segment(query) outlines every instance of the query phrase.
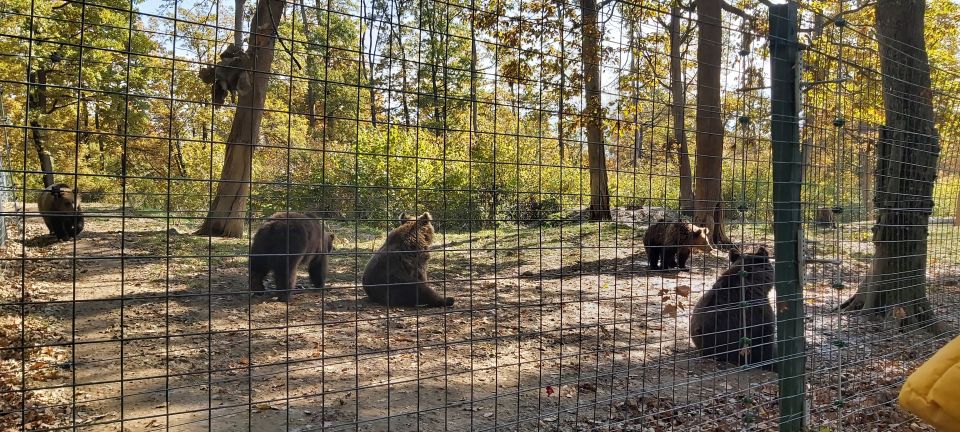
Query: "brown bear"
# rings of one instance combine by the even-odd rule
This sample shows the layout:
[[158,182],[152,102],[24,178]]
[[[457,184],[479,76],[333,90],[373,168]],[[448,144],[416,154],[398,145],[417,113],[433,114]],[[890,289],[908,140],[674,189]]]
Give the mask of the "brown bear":
[[697,303],[690,317],[690,331],[693,342],[703,355],[719,360],[741,365],[765,362],[761,367],[773,371],[776,365],[770,361],[776,359],[775,324],[775,315],[768,298],[774,282],[774,268],[765,248],[761,247],[752,254],[742,254],[735,250],[730,253],[730,265]]
[[707,252],[713,249],[709,239],[709,229],[684,222],[667,222],[662,218],[656,223],[649,227],[644,236],[643,241],[651,269],[655,270],[660,269],[666,270],[678,267],[682,270],[687,270],[686,263],[692,252]]
[[362,279],[364,290],[371,301],[388,306],[431,306],[436,307],[453,306],[454,298],[441,296],[427,285],[427,263],[429,259],[429,248],[434,238],[434,230],[430,213],[426,212],[418,217],[409,216],[403,213],[400,217],[400,225],[389,233],[384,244],[374,254],[366,265]]
[[272,270],[280,301],[289,301],[290,294],[296,285],[298,267],[302,262],[307,264],[311,283],[318,289],[324,287],[328,264],[328,254],[333,251],[334,235],[316,215],[293,212],[278,212],[269,217],[267,221],[254,235],[249,258],[249,279],[250,289],[257,295],[264,293],[264,279]]
[[80,204],[81,198],[79,190],[72,189],[63,183],[57,183],[46,188],[40,193],[38,201],[38,208],[45,224],[52,234],[59,240],[66,240],[70,238],[76,238],[84,228],[84,219]]

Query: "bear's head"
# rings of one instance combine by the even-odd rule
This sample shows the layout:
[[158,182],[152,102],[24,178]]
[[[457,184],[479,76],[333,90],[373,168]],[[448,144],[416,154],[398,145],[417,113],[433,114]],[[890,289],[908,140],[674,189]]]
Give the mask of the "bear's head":
[[432,243],[435,232],[432,224],[433,218],[429,212],[425,212],[419,216],[414,216],[403,213],[398,217],[400,225],[395,232],[402,233],[403,241],[405,243],[414,245],[414,249],[427,249]]
[[769,286],[773,283],[774,275],[774,268],[769,255],[765,247],[761,247],[752,253],[742,253],[735,249],[730,252],[729,257],[731,264],[731,270],[737,271],[744,280],[744,284],[748,286]]
[[432,243],[435,231],[432,224],[433,218],[429,212],[425,212],[414,220],[415,221],[418,233],[425,239],[428,244]]
[[713,246],[710,241],[710,235],[709,237],[710,230],[704,227],[700,227],[693,224],[687,224],[687,228],[688,236],[684,244],[685,245],[691,248],[692,251],[704,252],[708,252],[712,250]]
[[334,244],[335,236],[333,232],[325,232],[325,240],[324,238],[326,248],[326,252],[332,252],[334,249]]

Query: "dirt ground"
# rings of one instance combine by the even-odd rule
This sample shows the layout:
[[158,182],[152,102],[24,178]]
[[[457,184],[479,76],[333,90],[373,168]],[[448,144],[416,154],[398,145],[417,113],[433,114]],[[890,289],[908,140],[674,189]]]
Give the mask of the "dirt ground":
[[[298,292],[289,304],[250,296],[246,285],[247,239],[214,239],[189,235],[199,221],[147,213],[121,213],[116,207],[89,205],[86,229],[75,242],[53,242],[39,218],[27,217],[24,232],[13,228],[0,270],[0,387],[11,386],[0,398],[0,427],[38,429],[76,425],[80,430],[352,430],[373,431],[396,430],[771,430],[777,418],[777,375],[737,368],[700,358],[692,351],[687,330],[688,311],[727,264],[722,252],[695,257],[689,273],[647,271],[641,238],[647,222],[622,218],[616,223],[579,223],[438,234],[429,274],[435,288],[456,298],[456,306],[445,309],[386,308],[368,303],[358,282],[363,266],[388,229],[333,222],[337,237],[327,289]],[[863,255],[870,247],[860,232],[870,228],[851,225],[815,236],[818,257],[843,254],[841,263],[809,266],[806,289],[810,424],[853,431],[870,421],[875,430],[927,430],[895,408],[896,391],[908,371],[938,347],[944,337],[904,335],[878,324],[830,312],[851,294],[866,268]],[[940,281],[929,296],[954,335],[956,331],[957,253],[931,254],[930,280]],[[739,243],[774,245],[768,227],[730,226],[730,236]],[[304,270],[299,281],[310,289]],[[939,236],[952,242],[956,232]]]

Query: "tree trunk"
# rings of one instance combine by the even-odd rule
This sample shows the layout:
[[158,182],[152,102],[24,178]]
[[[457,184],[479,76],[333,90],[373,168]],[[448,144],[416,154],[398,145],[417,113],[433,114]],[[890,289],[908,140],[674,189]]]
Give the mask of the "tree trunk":
[[565,2],[557,0],[556,5],[558,13],[558,27],[560,54],[557,60],[558,64],[559,81],[558,92],[558,111],[557,128],[559,157],[562,166],[565,157],[564,126],[565,97],[566,93],[565,80],[566,61],[565,56],[566,52],[565,47],[564,20]]
[[[306,49],[306,55],[307,89],[306,100],[308,120],[308,137],[314,138],[316,131],[316,84],[317,74],[315,48],[320,43],[318,39],[311,29],[310,24],[311,23],[306,12],[305,2],[301,0],[300,7],[300,12],[304,34],[308,45]],[[243,0],[237,0],[238,2]]]
[[[470,27],[471,40],[470,75],[470,100],[471,104],[470,115],[470,128],[471,134],[476,133],[479,127],[478,121],[477,78],[477,66],[478,59],[475,24],[476,17],[475,0],[471,0],[470,5],[471,14]],[[471,143],[474,141],[471,138]]]
[[[371,1],[371,13],[369,17],[370,37],[370,48],[367,57],[367,63],[369,67],[369,80],[368,84],[369,92],[371,125],[376,126],[378,121],[377,114],[378,110],[376,88],[377,86],[375,61],[377,48],[380,44],[380,34],[375,27],[380,19],[376,9],[377,5],[377,1]],[[387,16],[385,11],[382,16]]]
[[[103,140],[103,134],[98,133],[96,137],[99,153],[99,164],[101,173],[106,173],[106,153],[105,146]],[[100,109],[98,104],[95,105],[94,120],[94,126],[96,131],[101,131],[101,125],[99,113]]]
[[46,151],[43,144],[44,138],[41,124],[36,120],[31,121],[32,138],[34,146],[37,152],[41,170],[43,174],[43,185],[46,188],[54,184],[54,176],[52,162],[52,158],[49,152]]
[[235,18],[233,40],[234,38],[234,45],[238,48],[243,49],[243,39],[242,26],[245,4],[246,0],[235,0]]
[[612,219],[610,210],[608,184],[602,126],[601,88],[600,63],[601,59],[600,48],[600,34],[597,20],[598,12],[595,0],[582,0],[581,5],[583,21],[582,51],[586,96],[586,122],[587,130],[591,196],[588,212],[591,220],[608,220]]
[[186,174],[186,165],[183,154],[182,143],[178,132],[174,141],[174,148],[177,160],[178,175],[183,178]]
[[699,224],[710,229],[714,244],[721,245],[730,243],[723,231],[722,218],[717,215],[722,212],[722,166],[724,129],[721,114],[721,83],[722,43],[721,0],[699,0],[697,4],[699,35],[698,33],[697,67],[696,143],[697,147],[695,173],[695,213],[694,220]]
[[[38,155],[44,187],[48,187],[54,183],[54,178],[51,155],[44,149],[44,132],[41,124],[38,119],[30,120],[32,140]],[[42,116],[46,110],[47,88],[47,70],[42,69],[29,75],[31,82],[36,85],[32,88],[31,100],[32,108],[36,111],[38,116]]]
[[406,58],[402,34],[403,28],[402,17],[405,4],[403,0],[397,0],[393,2],[396,15],[396,31],[394,32],[392,27],[391,32],[395,38],[396,48],[399,52],[400,56],[400,66],[401,84],[400,99],[404,120],[404,126],[409,127],[413,126],[412,122],[408,99],[408,94],[413,94],[416,92],[408,87],[408,76]]
[[687,139],[685,128],[686,89],[682,74],[682,59],[680,49],[682,44],[680,29],[680,7],[674,4],[671,8],[671,17],[669,31],[671,61],[670,66],[671,87],[672,95],[673,139],[678,146],[679,159],[680,191],[679,203],[682,214],[693,214],[694,208],[694,200],[692,176]]
[[[435,55],[437,46],[443,46],[442,41],[438,41],[436,28],[437,12],[434,8],[435,4],[431,2],[421,2],[421,7],[420,18],[422,27],[425,14],[427,18],[426,26],[429,34],[427,42],[430,48],[430,53],[432,58],[428,58],[426,66],[430,68],[431,86],[431,94],[432,98],[431,103],[433,107],[433,125],[440,125],[442,120],[442,115],[440,103],[439,67],[440,61],[445,60],[436,58],[445,54]],[[432,5],[425,9],[424,5]]]
[[217,193],[206,218],[195,234],[226,237],[242,237],[245,209],[250,187],[253,155],[262,119],[269,75],[274,55],[275,37],[285,4],[284,0],[259,0],[256,11],[251,22],[251,35],[247,51],[247,63],[243,66],[244,72],[252,75],[251,80],[242,80],[238,102],[228,140],[220,181],[217,188]]
[[873,180],[873,158],[871,146],[868,143],[868,148],[863,152],[859,154],[859,163],[860,167],[859,174],[860,190],[862,213],[861,220],[870,220],[873,216],[873,199],[872,194],[874,189]]
[[958,190],[958,194],[955,205],[955,210],[954,225],[956,226],[960,226],[960,190]]
[[859,310],[870,315],[890,315],[904,330],[932,323],[934,316],[925,291],[928,220],[933,208],[932,191],[937,172],[939,152],[939,137],[934,125],[930,73],[924,38],[924,22],[925,2],[920,0],[878,0],[875,20],[880,50],[885,120],[876,149],[875,198],[877,221],[873,229],[875,254],[870,273],[855,295],[841,306],[847,311]]
[[641,107],[640,100],[640,81],[639,62],[635,43],[638,32],[636,19],[631,18],[628,23],[629,27],[628,31],[629,33],[628,45],[630,52],[630,80],[632,81],[631,90],[631,101],[634,115],[633,120],[633,149],[631,161],[633,166],[639,166],[640,160],[643,156],[643,129],[641,125],[640,116]]

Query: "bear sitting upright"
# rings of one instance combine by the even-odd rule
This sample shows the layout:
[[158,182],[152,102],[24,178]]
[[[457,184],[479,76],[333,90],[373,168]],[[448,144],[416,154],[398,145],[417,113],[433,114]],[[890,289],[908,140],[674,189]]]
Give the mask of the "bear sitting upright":
[[[693,310],[690,320],[690,332],[694,344],[704,356],[740,365],[766,362],[776,358],[775,334],[775,315],[768,299],[774,280],[774,269],[766,250],[763,246],[753,254],[740,254],[737,250],[730,253],[731,266],[723,272],[712,288],[705,293]],[[766,364],[761,367],[768,370],[775,370],[774,364]]]
[[400,215],[400,225],[389,233],[384,244],[375,253],[366,265],[362,279],[364,290],[371,301],[388,306],[418,306],[422,305],[440,307],[453,305],[454,301],[453,297],[442,297],[427,285],[427,264],[429,257],[429,248],[434,238],[434,230],[430,213],[426,212],[417,218],[404,214]]
[[707,252],[713,249],[709,239],[709,229],[684,222],[667,222],[661,218],[657,223],[649,227],[644,236],[643,240],[651,270],[661,269],[666,270],[678,267],[682,270],[687,270],[686,263],[692,252]]
[[291,291],[296,287],[297,269],[302,262],[308,264],[311,283],[317,288],[324,288],[328,259],[327,254],[333,250],[334,234],[328,230],[322,221],[314,215],[294,212],[278,212],[269,217],[267,221],[254,235],[249,258],[249,277],[250,289],[256,294],[264,293],[263,279],[272,271],[277,288],[279,301],[288,301]]

